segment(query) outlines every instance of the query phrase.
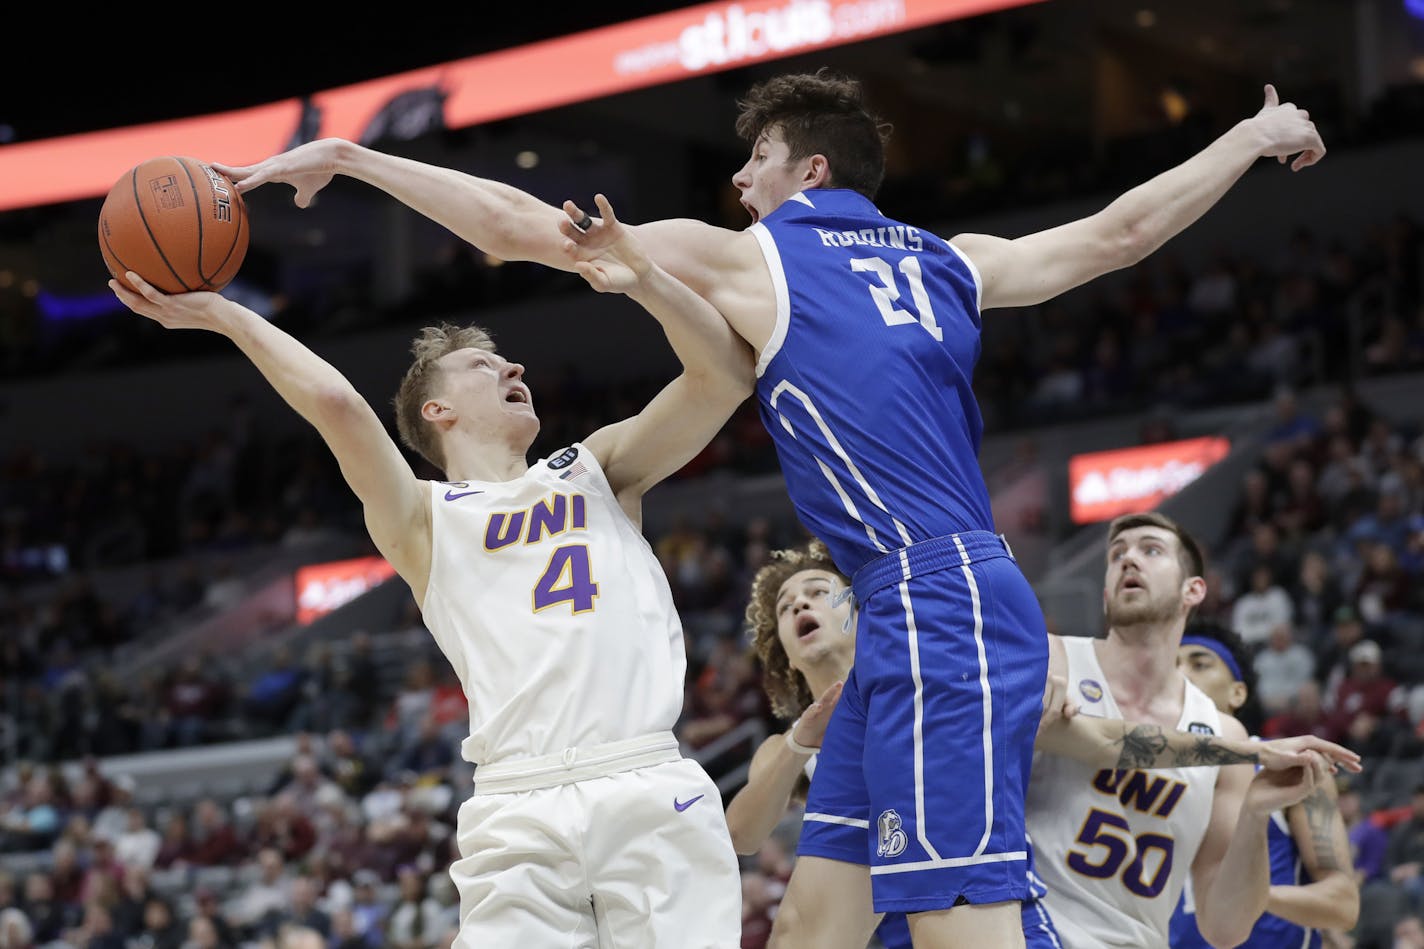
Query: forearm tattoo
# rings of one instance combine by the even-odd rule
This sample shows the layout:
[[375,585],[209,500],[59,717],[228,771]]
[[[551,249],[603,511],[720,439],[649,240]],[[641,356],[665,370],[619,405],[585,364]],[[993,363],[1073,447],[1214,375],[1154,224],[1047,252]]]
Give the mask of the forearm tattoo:
[[1334,818],[1337,811],[1334,803],[1323,789],[1318,789],[1301,802],[1305,814],[1311,843],[1315,853],[1317,868],[1322,871],[1337,871],[1342,869],[1342,864],[1336,851],[1334,828]]
[[1116,742],[1122,746],[1116,768],[1121,769],[1154,767],[1159,756],[1168,747],[1168,740],[1159,726],[1151,725],[1139,725],[1129,728],[1125,728],[1124,733]]
[[1171,741],[1159,725],[1140,724],[1125,729],[1123,735],[1115,742],[1121,746],[1117,769],[1227,765],[1258,762],[1256,753],[1243,754],[1224,747],[1215,736],[1194,736],[1187,747],[1171,748]]

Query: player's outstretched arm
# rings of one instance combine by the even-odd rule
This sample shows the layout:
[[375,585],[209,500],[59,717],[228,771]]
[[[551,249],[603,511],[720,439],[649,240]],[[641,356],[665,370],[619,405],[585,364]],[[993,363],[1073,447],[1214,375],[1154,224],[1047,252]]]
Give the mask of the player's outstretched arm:
[[961,234],[952,242],[973,261],[982,279],[981,309],[1038,304],[1102,275],[1139,262],[1203,215],[1260,157],[1274,157],[1283,162],[1292,155],[1291,169],[1296,172],[1321,160],[1326,149],[1308,113],[1291,103],[1280,103],[1274,86],[1266,85],[1264,107],[1253,117],[1241,121],[1197,155],[1120,196],[1102,211],[1087,218],[1013,240],[977,234]]
[[419,603],[428,577],[430,539],[428,495],[369,404],[342,374],[294,338],[249,309],[216,293],[202,292],[166,295],[130,271],[125,277],[139,292],[130,291],[113,279],[108,284],[127,308],[169,329],[204,329],[226,336],[242,351],[284,400],[319,432],[339,463],[346,481],[364,505],[366,522],[374,543],[412,588]]
[[1344,747],[1312,735],[1264,742],[1164,729],[1160,725],[1076,715],[1042,723],[1036,743],[1036,749],[1076,759],[1094,767],[1120,769],[1156,769],[1256,763],[1269,770],[1284,770],[1309,763],[1311,751],[1324,756],[1331,765],[1358,772],[1362,767],[1359,755]]
[[683,373],[663,390],[636,416],[595,431],[586,441],[603,466],[611,485],[627,508],[654,485],[683,467],[708,444],[735,410],[753,392],[754,372],[751,350],[713,306],[652,261],[631,229],[621,223],[605,197],[596,198],[602,217],[585,231],[574,224],[586,216],[573,203],[567,204],[561,225],[568,261],[596,291],[626,293],[658,320],[683,367]]
[[727,806],[726,818],[735,851],[741,855],[751,855],[758,852],[787,811],[797,784],[804,774],[807,760],[820,746],[829,717],[840,697],[843,683],[837,682],[828,689],[784,732],[774,734],[763,742],[754,756],[749,769],[747,782]]
[[1306,798],[1286,811],[1286,816],[1307,875],[1312,882],[1295,886],[1275,885],[1270,887],[1266,911],[1307,928],[1349,930],[1357,924],[1360,910],[1360,889],[1354,878],[1348,834],[1337,806],[1338,794],[1334,781],[1323,781]]
[[330,138],[309,142],[249,166],[212,165],[233,180],[242,193],[272,182],[288,183],[295,189],[294,202],[304,209],[336,175],[349,176],[380,189],[483,251],[505,260],[527,260],[566,270],[572,269],[570,260],[562,252],[556,223],[564,215],[556,208],[510,185],[370,149],[344,139]]

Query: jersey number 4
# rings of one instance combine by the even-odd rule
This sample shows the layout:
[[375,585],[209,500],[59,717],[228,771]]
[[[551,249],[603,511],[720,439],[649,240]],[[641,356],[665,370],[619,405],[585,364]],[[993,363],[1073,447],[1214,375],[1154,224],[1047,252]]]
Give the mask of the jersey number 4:
[[587,546],[582,544],[572,544],[556,547],[547,566],[535,584],[532,594],[532,602],[534,613],[565,602],[569,603],[573,613],[580,613],[592,610],[599,591],[598,585],[592,580],[589,554]]
[[938,341],[943,341],[943,333],[937,322],[928,294],[924,286],[920,263],[917,257],[908,254],[899,261],[898,270],[908,284],[918,318],[898,306],[901,295],[895,271],[887,260],[876,257],[850,259],[852,271],[872,274],[879,283],[869,285],[868,289],[885,323],[891,325],[919,323]]
[[[1085,853],[1077,849],[1068,851],[1066,861],[1069,868],[1080,874],[1097,879],[1108,879],[1121,874],[1122,883],[1129,892],[1144,898],[1153,898],[1162,893],[1172,870],[1174,838],[1148,832],[1133,837],[1127,821],[1120,816],[1094,808],[1090,812],[1075,842],[1091,848],[1103,848],[1103,855]],[[1160,862],[1149,880],[1145,877],[1150,855],[1155,851],[1160,854]]]

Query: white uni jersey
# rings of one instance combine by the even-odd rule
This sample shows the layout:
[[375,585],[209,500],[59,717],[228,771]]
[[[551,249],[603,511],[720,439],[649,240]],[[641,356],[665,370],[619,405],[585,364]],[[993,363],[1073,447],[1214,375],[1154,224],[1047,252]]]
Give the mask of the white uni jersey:
[[[1100,770],[1066,757],[1035,753],[1026,802],[1026,823],[1034,850],[1035,890],[1046,890],[1043,900],[1065,949],[1167,949],[1170,921],[1211,817],[1217,767],[1150,770]],[[1080,707],[1079,714],[1120,720],[1122,716],[1099,664],[1090,637],[1062,637],[1068,660],[1068,694]],[[1200,689],[1185,680],[1185,698],[1177,730],[1221,735],[1221,721],[1217,708]]]
[[620,507],[597,460],[583,444],[576,444],[534,464],[524,476],[508,482],[432,482],[432,554],[429,582],[422,611],[427,626],[458,675],[469,703],[470,735],[462,745],[462,755],[474,764],[545,755],[672,730],[682,708],[686,661],[682,630],[663,569],[645,538]]

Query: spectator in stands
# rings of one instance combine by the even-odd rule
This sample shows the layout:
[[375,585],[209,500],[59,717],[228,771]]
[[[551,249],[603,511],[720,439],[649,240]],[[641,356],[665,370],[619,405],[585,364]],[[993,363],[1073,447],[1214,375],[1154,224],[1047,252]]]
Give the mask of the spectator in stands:
[[22,802],[0,813],[0,852],[47,849],[58,837],[62,829],[61,814],[55,803],[53,787],[46,774],[36,774],[26,784]]
[[1389,832],[1363,809],[1362,794],[1357,781],[1348,777],[1341,780],[1338,806],[1346,827],[1357,882],[1361,885],[1379,880],[1384,876],[1389,843]]
[[113,928],[126,939],[136,936],[143,927],[147,903],[155,894],[148,868],[135,865],[124,867],[119,881],[117,899],[106,904],[110,909]]
[[1330,710],[1332,725],[1337,734],[1346,734],[1356,716],[1367,714],[1379,719],[1392,718],[1391,698],[1397,686],[1395,681],[1382,671],[1383,652],[1374,640],[1361,640],[1350,649],[1349,658],[1350,670],[1327,700],[1327,705]]
[[311,753],[304,752],[297,754],[291,761],[291,778],[278,789],[278,794],[290,797],[297,811],[309,820],[314,820],[321,807],[319,800],[328,787],[340,797],[344,797],[344,793],[319,767],[317,758]]
[[[53,881],[48,872],[37,870],[26,875],[24,883],[24,893],[19,905],[31,927],[34,940],[37,944],[46,944],[59,939],[65,929],[72,928],[76,921],[67,914],[65,904],[57,900]],[[8,901],[0,897],[0,906],[8,905]]]
[[129,949],[182,949],[184,930],[175,916],[174,909],[167,899],[154,894],[146,902],[143,910],[142,925],[129,941]]
[[1268,718],[1263,725],[1262,737],[1272,739],[1309,734],[1324,738],[1330,734],[1330,725],[1321,703],[1321,689],[1318,683],[1312,679],[1302,683],[1295,695],[1291,697],[1286,710]]
[[245,886],[241,887],[228,905],[228,916],[241,934],[253,935],[258,934],[264,919],[271,912],[282,912],[290,903],[289,896],[292,878],[287,869],[287,862],[281,851],[275,847],[265,846],[257,853],[258,876]]
[[1296,580],[1291,591],[1296,628],[1303,643],[1316,652],[1322,647],[1328,637],[1330,625],[1338,609],[1344,602],[1344,596],[1329,567],[1329,562],[1323,553],[1317,550],[1307,550],[1302,557]]
[[335,729],[328,733],[325,746],[321,753],[322,771],[330,776],[350,798],[358,800],[371,790],[379,778],[379,770],[369,758],[361,752],[351,732],[344,729]]
[[78,905],[82,900],[87,870],[82,862],[77,844],[74,840],[60,839],[52,848],[50,856],[50,869],[49,874],[52,881],[55,900],[64,905]]
[[351,691],[365,701],[358,707],[358,718],[348,726],[353,730],[363,730],[369,727],[374,719],[375,707],[370,698],[384,694],[379,671],[372,652],[373,644],[369,631],[357,629],[350,637],[345,662]]
[[369,869],[360,869],[351,876],[354,889],[351,910],[355,932],[370,946],[380,946],[383,942],[389,908],[378,896],[378,887],[381,881],[377,873]]
[[187,813],[180,810],[173,810],[165,820],[159,848],[154,860],[154,867],[159,869],[189,866],[193,842],[189,829],[189,819]]
[[1364,626],[1353,606],[1345,605],[1337,609],[1333,618],[1330,640],[1319,650],[1316,667],[1317,676],[1321,682],[1328,705],[1350,668],[1349,652],[1360,642],[1364,640]]
[[400,756],[393,764],[395,771],[411,771],[419,778],[431,777],[437,780],[447,772],[455,762],[455,747],[441,729],[440,725],[433,713],[427,715],[420,725],[417,734],[406,744]]
[[1293,620],[1293,605],[1289,596],[1278,582],[1275,570],[1268,562],[1257,562],[1250,571],[1249,588],[1236,599],[1232,609],[1230,625],[1253,650],[1265,646],[1275,628],[1282,626],[1289,627]]
[[182,944],[181,949],[236,949],[236,943],[224,941],[212,916],[199,913],[189,918],[187,928],[187,938]]
[[331,935],[331,920],[329,914],[318,906],[320,891],[317,881],[310,876],[298,875],[291,880],[288,893],[289,901],[287,906],[269,911],[262,925],[263,932],[274,934],[286,926],[297,926],[317,931],[324,937]]
[[282,791],[272,798],[259,802],[255,824],[251,833],[253,844],[260,850],[273,850],[281,854],[284,861],[299,861],[314,847],[316,840],[316,830],[312,821],[298,807],[294,795]]
[[101,900],[89,900],[84,904],[83,915],[79,925],[65,933],[62,941],[72,946],[87,949],[127,949],[127,942],[125,936],[115,928],[111,914]]
[[[199,887],[194,893],[193,920],[206,920],[219,949],[236,949],[239,941],[237,934],[222,911],[217,893],[209,887]],[[199,935],[208,936],[205,931]]]
[[1399,555],[1394,547],[1382,541],[1376,541],[1366,544],[1363,568],[1353,593],[1354,604],[1364,621],[1371,626],[1381,626],[1416,603],[1416,596],[1412,582],[1401,566]]
[[23,911],[12,906],[0,909],[0,949],[31,949],[38,944],[33,927]]
[[1424,910],[1424,784],[1415,789],[1411,800],[1409,817],[1395,826],[1390,833],[1386,860],[1389,867],[1390,880],[1404,888],[1415,911]]
[[295,660],[288,646],[279,644],[250,683],[244,698],[246,714],[267,734],[283,729],[300,702],[302,686],[307,674],[303,666]]
[[1256,695],[1266,715],[1271,716],[1284,712],[1306,683],[1314,684],[1314,655],[1307,647],[1295,641],[1293,629],[1289,623],[1280,623],[1272,629],[1265,649],[1255,655],[1253,663],[1257,676]]
[[445,934],[442,907],[426,893],[426,875],[413,864],[400,865],[396,872],[399,895],[388,918],[386,926],[386,942],[390,949],[434,949],[438,939]]
[[153,867],[163,842],[158,832],[148,825],[147,815],[141,807],[131,806],[127,813],[127,823],[125,829],[115,841],[115,854],[120,863],[128,867],[137,867],[147,870]]
[[199,744],[203,741],[211,723],[221,713],[224,702],[221,683],[209,676],[205,670],[205,657],[195,652],[183,657],[166,688],[166,708],[171,728],[164,744],[184,747]]
[[192,844],[191,859],[194,864],[200,866],[229,866],[241,861],[247,852],[247,848],[241,843],[227,814],[214,798],[201,798],[192,808]]

